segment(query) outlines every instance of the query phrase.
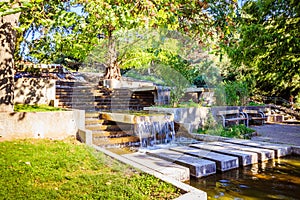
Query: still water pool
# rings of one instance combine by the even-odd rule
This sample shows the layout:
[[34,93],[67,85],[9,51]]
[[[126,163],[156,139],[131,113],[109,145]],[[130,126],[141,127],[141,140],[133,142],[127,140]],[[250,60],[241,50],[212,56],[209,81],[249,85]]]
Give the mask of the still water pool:
[[267,162],[257,164],[219,174],[209,176],[205,178],[197,179],[192,179],[189,183],[193,186],[207,192],[208,199],[218,199],[222,200],[226,199],[241,200],[241,199],[248,200],[282,199],[289,200],[300,200],[300,156],[290,156],[283,158],[277,159]]

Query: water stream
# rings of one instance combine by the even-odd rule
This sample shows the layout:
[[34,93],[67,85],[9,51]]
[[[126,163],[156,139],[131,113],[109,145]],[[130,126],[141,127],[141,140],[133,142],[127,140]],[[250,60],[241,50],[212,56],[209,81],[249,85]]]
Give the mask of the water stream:
[[224,173],[220,173],[199,179],[192,179],[189,184],[206,192],[207,191],[208,199],[218,199],[222,200],[233,199],[238,200],[242,199],[247,200],[283,199],[288,200],[293,200],[300,199],[300,156],[290,156],[262,163],[261,163],[246,167],[228,171]]
[[156,87],[157,89],[157,94],[156,101],[156,105],[168,105],[170,102],[170,88],[165,86],[158,86]]
[[155,117],[139,117],[139,120],[135,126],[135,134],[139,136],[140,138],[140,148],[147,148],[152,147],[158,144],[165,144],[170,143],[175,140],[175,133],[174,122],[169,115],[166,115],[163,120],[159,121],[155,120]]
[[[196,179],[192,177],[189,183],[190,185],[206,192],[208,196],[208,199],[218,199],[222,200],[226,199],[243,200],[279,199],[292,200],[300,199],[300,156],[289,156],[278,159],[274,159],[269,161],[235,169],[201,178]],[[140,145],[139,149],[156,148],[155,146],[166,145],[177,145],[179,141],[183,144],[187,143],[180,136],[175,137],[175,131],[173,117],[166,115],[162,117],[158,120],[155,116],[147,115],[149,116],[139,116],[136,124],[134,124],[134,133],[140,137]],[[113,150],[119,154],[132,153],[132,150],[138,150],[136,149],[130,149],[127,151]]]

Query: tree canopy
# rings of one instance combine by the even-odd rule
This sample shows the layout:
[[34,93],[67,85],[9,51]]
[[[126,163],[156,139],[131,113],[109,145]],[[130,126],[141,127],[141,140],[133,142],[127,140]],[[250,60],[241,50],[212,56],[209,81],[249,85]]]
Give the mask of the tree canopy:
[[[116,48],[116,38],[126,30],[137,28],[152,29],[161,29],[180,32],[189,36],[199,47],[206,48],[220,55],[227,54],[231,61],[232,66],[227,69],[227,77],[246,81],[252,83],[252,87],[267,95],[297,95],[299,91],[299,59],[299,28],[300,22],[299,17],[300,3],[295,0],[248,0],[239,2],[235,0],[178,0],[174,1],[168,0],[141,0],[137,1],[127,0],[66,0],[62,1],[25,0],[17,2],[11,1],[0,2],[0,18],[13,17],[16,23],[8,35],[14,35],[17,40],[10,52],[14,54],[13,59],[17,60],[27,59],[31,61],[44,63],[57,62],[76,66],[84,61],[97,46],[105,44],[107,48],[107,60],[103,63],[106,68],[106,78],[120,78],[120,67],[137,67],[137,62],[133,62],[132,54],[149,55],[151,49],[140,51],[124,51],[122,57]],[[156,61],[158,54],[153,54],[143,62]],[[175,54],[169,58],[178,59]],[[176,66],[177,71],[180,71],[180,67]],[[152,49],[152,53],[159,52]],[[9,67],[14,67],[12,63]]]
[[300,91],[300,31],[300,2],[293,0],[246,0],[240,11],[240,17],[237,18],[238,24],[234,37],[231,38],[231,42],[225,47],[232,62],[235,66],[234,70],[237,77],[242,78],[252,83],[252,87],[257,89],[254,91],[266,95],[274,95],[283,96],[287,98],[291,95],[296,96]]

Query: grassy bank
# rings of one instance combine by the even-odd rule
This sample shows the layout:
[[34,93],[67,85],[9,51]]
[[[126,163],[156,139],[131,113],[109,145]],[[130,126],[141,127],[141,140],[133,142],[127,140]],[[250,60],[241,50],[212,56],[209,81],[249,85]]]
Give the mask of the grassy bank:
[[64,109],[55,107],[46,105],[36,105],[20,104],[15,104],[14,107],[14,111],[17,112],[45,112],[62,111],[66,109]]
[[0,142],[0,150],[1,154],[0,161],[1,172],[0,179],[0,197],[7,199],[172,199],[180,195],[179,191],[171,185],[161,181],[149,175],[137,172],[133,169],[110,158],[72,139],[63,141],[39,140],[21,140]]

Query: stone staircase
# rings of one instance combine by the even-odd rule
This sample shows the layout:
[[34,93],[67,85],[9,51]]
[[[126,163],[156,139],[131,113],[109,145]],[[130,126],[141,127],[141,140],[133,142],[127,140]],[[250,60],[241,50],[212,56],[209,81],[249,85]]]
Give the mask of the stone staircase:
[[102,86],[94,85],[90,83],[84,82],[57,81],[56,86],[56,98],[58,102],[58,106],[64,108],[68,108],[84,110],[86,111],[86,117],[85,121],[86,125],[86,129],[91,130],[93,134],[93,144],[101,146],[115,146],[120,145],[124,146],[129,145],[135,146],[139,142],[139,138],[134,135],[132,125],[118,122],[118,123],[111,121],[100,119],[98,111],[116,111],[141,110],[146,106],[150,106],[154,104],[154,96],[153,91],[134,91],[125,88],[119,89],[110,89]]
[[139,138],[134,135],[134,133],[133,126],[129,124],[117,122],[109,121],[104,119],[100,119],[100,114],[97,112],[87,112],[85,116],[85,123],[86,129],[91,130],[92,132],[93,144],[95,145],[108,147],[127,146],[138,146],[139,144]]
[[267,113],[268,117],[268,122],[272,122],[287,123],[292,123],[299,124],[300,122],[300,113],[297,111],[281,106],[273,105],[269,105],[269,113]]
[[115,89],[110,89],[105,87],[83,82],[67,82],[61,81],[57,82],[56,89],[56,98],[58,101],[58,106],[63,108],[67,108],[80,109],[88,111],[94,110],[98,111],[119,110],[142,110],[143,107],[150,106],[154,104],[154,96],[153,91],[134,91],[127,88]]
[[56,98],[58,101],[58,106],[62,108],[68,108],[84,110],[94,110],[94,100],[95,98],[93,94],[93,90],[94,86],[92,85],[87,84],[83,82],[70,82],[60,81],[56,83]]

